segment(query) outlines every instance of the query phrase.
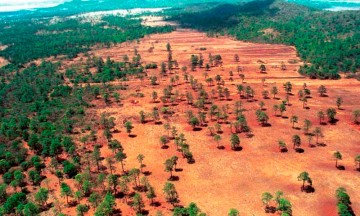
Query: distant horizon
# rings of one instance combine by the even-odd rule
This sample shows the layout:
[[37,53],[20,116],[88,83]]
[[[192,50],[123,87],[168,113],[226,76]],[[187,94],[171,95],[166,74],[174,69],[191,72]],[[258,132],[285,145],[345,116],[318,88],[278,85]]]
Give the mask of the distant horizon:
[[16,0],[16,2],[9,2],[9,0],[0,0],[0,12],[14,12],[22,10],[29,10],[43,8],[55,7],[66,2],[73,1],[71,0]]
[[[57,6],[66,2],[70,2],[73,0],[16,0],[16,2],[10,2],[9,4],[9,0],[0,0],[0,12],[14,12],[24,10],[32,10],[44,8],[48,8]],[[310,2],[315,3],[320,2],[318,3],[324,2],[329,3],[334,5],[330,7],[325,8],[327,9],[326,10],[334,11],[347,10],[360,10],[360,0],[307,0]],[[335,5],[340,3],[359,4],[359,7],[348,6],[339,6]],[[293,2],[302,3],[301,0],[285,0],[288,1]],[[84,1],[90,1],[88,0],[81,0]],[[220,1],[222,0],[217,0]]]

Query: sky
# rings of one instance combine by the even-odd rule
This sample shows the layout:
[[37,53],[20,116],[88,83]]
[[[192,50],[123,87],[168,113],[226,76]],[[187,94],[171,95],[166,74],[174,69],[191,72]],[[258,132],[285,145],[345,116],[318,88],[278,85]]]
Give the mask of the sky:
[[10,11],[15,11],[23,9],[30,9],[44,7],[52,7],[60,4],[66,1],[70,1],[68,0],[0,0],[0,10],[1,12]]

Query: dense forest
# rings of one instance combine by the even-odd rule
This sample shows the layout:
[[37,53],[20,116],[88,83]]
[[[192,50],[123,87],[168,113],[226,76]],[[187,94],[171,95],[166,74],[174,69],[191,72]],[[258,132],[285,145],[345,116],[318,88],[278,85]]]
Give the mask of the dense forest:
[[10,18],[2,21],[0,24],[0,38],[1,44],[9,46],[4,50],[0,51],[0,55],[10,61],[13,65],[17,67],[32,60],[44,58],[52,56],[65,55],[71,58],[76,57],[78,53],[88,51],[90,47],[98,43],[104,44],[106,46],[131,40],[141,38],[148,34],[173,31],[173,28],[169,26],[159,27],[146,27],[141,25],[141,19],[135,19],[125,18],[114,16],[105,16],[100,21],[92,22],[85,22],[81,19],[64,18],[48,20],[28,19],[24,19],[12,21]]
[[278,43],[296,46],[300,57],[307,63],[300,69],[300,73],[307,75],[314,78],[335,79],[339,78],[339,72],[350,72],[354,73],[359,70],[360,66],[360,14],[356,11],[331,12],[325,11],[320,11],[302,6],[281,1],[267,0],[237,5],[225,4],[211,9],[207,11],[198,12],[183,10],[176,12],[172,11],[173,15],[171,19],[178,21],[184,26],[207,31],[209,35],[230,35],[239,40],[267,43]]

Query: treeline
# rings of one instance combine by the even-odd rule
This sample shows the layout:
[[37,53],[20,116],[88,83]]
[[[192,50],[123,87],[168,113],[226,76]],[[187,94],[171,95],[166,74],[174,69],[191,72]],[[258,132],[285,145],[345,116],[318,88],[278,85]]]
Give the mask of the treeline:
[[98,43],[103,43],[106,47],[112,44],[121,43],[130,40],[141,38],[148,34],[168,32],[172,31],[173,27],[168,26],[158,27],[146,27],[141,25],[141,20],[114,16],[106,16],[100,22],[94,23],[84,22],[81,20],[64,18],[59,21],[41,20],[24,20],[13,22],[4,19],[0,24],[0,40],[1,44],[9,46],[4,50],[0,52],[0,56],[6,58],[14,65],[19,66],[32,60],[61,55],[65,55],[71,58],[76,57],[79,53],[87,51],[92,46]]
[[296,46],[300,56],[307,64],[300,69],[300,73],[307,75],[313,78],[332,79],[339,79],[339,72],[350,72],[354,73],[358,71],[360,67],[360,49],[358,41],[360,40],[360,14],[356,11],[331,12],[314,10],[303,6],[271,0],[265,0],[252,2],[240,5],[223,5],[204,12],[190,12],[181,11],[174,14],[171,19],[179,21],[183,26],[195,28],[208,32],[209,36],[214,36],[218,34],[225,35],[231,35],[240,40],[267,43],[278,43]]

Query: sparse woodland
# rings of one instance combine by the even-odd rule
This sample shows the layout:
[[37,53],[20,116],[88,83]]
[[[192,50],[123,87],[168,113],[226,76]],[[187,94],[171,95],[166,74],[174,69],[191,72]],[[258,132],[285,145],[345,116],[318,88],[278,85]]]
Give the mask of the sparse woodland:
[[[182,185],[186,180],[199,178],[210,181],[205,166],[219,167],[219,173],[228,167],[221,167],[222,160],[230,159],[246,165],[245,157],[261,154],[265,159],[289,160],[293,157],[302,161],[308,160],[310,152],[317,151],[327,154],[329,159],[321,161],[326,172],[356,178],[360,171],[360,152],[350,142],[333,151],[333,143],[329,138],[337,126],[346,124],[352,134],[359,134],[360,114],[359,104],[337,94],[336,89],[324,81],[318,83],[308,79],[303,83],[291,78],[278,79],[270,76],[275,69],[285,73],[297,73],[287,71],[288,62],[282,62],[275,66],[258,59],[255,71],[248,71],[243,65],[241,55],[236,53],[229,58],[221,53],[212,53],[202,46],[196,53],[186,53],[187,59],[179,59],[173,44],[146,43],[139,39],[151,33],[163,33],[171,31],[173,27],[142,28],[139,21],[106,17],[105,22],[123,30],[108,28],[104,29],[104,23],[88,28],[85,24],[69,21],[53,26],[47,26],[45,31],[65,31],[65,33],[40,35],[28,41],[21,32],[34,28],[31,32],[35,34],[38,30],[37,24],[22,23],[25,29],[20,29],[19,37],[11,38],[12,30],[0,33],[0,39],[4,37],[15,45],[0,53],[14,63],[1,69],[0,98],[0,173],[2,178],[0,186],[0,215],[36,215],[46,212],[56,215],[148,215],[203,216],[212,211],[196,204],[197,194],[193,202],[184,202],[184,190],[191,190],[193,186]],[[281,176],[292,194],[282,192],[279,188],[271,188],[275,193],[263,191],[250,200],[262,213],[292,215],[300,207],[293,204],[294,195],[304,200],[318,193],[324,178],[304,169],[295,174],[286,175],[272,173],[275,182]],[[339,215],[355,215],[349,197],[358,195],[349,193],[343,185],[338,185],[331,198]],[[88,52],[91,46],[101,42],[107,48],[126,41],[125,53],[115,59]],[[67,54],[69,60],[33,62],[22,68],[29,60]],[[155,50],[162,50],[161,62],[143,58],[144,52],[152,54]],[[236,205],[226,210],[228,215],[235,216],[250,213]],[[81,36],[74,36],[68,28],[77,29]],[[298,170],[303,167],[291,164],[288,169]],[[351,67],[358,67],[356,60],[351,59]],[[247,179],[255,184],[265,180]],[[322,63],[313,62],[315,71]],[[82,41],[69,43],[73,37]],[[255,167],[243,168],[251,173]],[[223,71],[229,64],[233,70]],[[202,171],[195,170],[200,162]],[[46,40],[50,43],[40,43],[36,40]],[[349,157],[348,148],[354,149]],[[21,45],[26,39],[28,46]],[[222,190],[221,186],[211,190]],[[237,173],[237,167],[230,167]],[[210,153],[214,158],[206,158]],[[267,176],[266,181],[273,181]]]

